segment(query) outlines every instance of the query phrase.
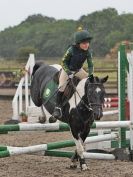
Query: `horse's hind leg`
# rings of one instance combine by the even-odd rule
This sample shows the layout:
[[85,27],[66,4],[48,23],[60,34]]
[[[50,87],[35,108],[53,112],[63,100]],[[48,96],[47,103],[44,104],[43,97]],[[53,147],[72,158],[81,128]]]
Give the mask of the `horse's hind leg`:
[[42,116],[39,116],[39,123],[45,123],[46,121],[46,116],[43,105],[41,106]]

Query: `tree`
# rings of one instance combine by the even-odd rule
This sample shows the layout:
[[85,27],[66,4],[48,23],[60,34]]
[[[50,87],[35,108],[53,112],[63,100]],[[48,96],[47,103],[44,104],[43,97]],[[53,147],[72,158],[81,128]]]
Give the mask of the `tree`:
[[18,55],[20,59],[23,59],[26,60],[24,59],[28,60],[26,59],[30,56],[28,55],[32,53],[37,54],[38,53],[38,49],[35,48],[31,46],[27,46],[19,48],[18,53]]
[[42,14],[35,14],[30,16],[24,21],[18,25],[13,27],[10,27],[1,32],[0,33],[0,57],[10,57],[19,56],[23,57],[27,56],[30,52],[36,52],[38,57],[59,57],[63,55],[65,50],[67,49],[69,45],[73,44],[73,34],[79,26],[89,30],[89,31],[93,37],[91,44],[92,49],[93,47],[93,56],[105,56],[115,44],[121,41],[126,40],[133,41],[133,35],[132,33],[133,29],[133,14],[129,13],[127,14],[123,14],[119,15],[116,10],[117,9],[112,8],[108,8],[101,11],[97,11],[90,14],[81,16],[81,17],[78,21],[72,20],[67,20],[65,19],[59,20],[41,15]]

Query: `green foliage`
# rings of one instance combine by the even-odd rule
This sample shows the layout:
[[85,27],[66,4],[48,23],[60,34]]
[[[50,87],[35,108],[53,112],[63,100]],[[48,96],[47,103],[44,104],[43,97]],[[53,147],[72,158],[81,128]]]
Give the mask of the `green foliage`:
[[80,25],[89,30],[93,37],[91,45],[93,49],[94,56],[105,56],[113,46],[117,43],[121,41],[126,40],[133,41],[133,35],[132,33],[133,29],[133,14],[125,14],[119,15],[116,10],[112,8],[108,8],[101,11],[97,11],[90,14],[81,16],[80,19],[76,21],[72,20],[57,20],[53,18],[47,17],[40,14],[29,16],[26,20],[22,22],[17,26],[8,28],[1,32],[0,33],[0,57],[27,57],[31,51],[36,54],[38,58],[41,57],[58,57],[63,55],[69,45],[73,44],[73,34]]
[[112,48],[114,45],[115,43],[116,45],[117,41],[122,41],[123,37],[123,33],[119,31],[111,31],[113,32],[109,32],[111,33],[106,37],[105,38],[106,43],[108,47],[108,48]]
[[34,53],[32,54],[37,54],[38,52],[39,51],[35,48],[30,46],[25,46],[27,47],[22,47],[18,49],[18,52],[19,58],[23,59],[27,59],[29,56],[29,54]]

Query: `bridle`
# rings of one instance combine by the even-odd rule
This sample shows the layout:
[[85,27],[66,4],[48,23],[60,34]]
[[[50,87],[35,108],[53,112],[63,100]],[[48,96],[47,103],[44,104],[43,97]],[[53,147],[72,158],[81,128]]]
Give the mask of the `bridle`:
[[[84,105],[89,111],[93,111],[95,106],[96,107],[102,108],[102,104],[94,103],[88,102],[90,103],[85,103],[82,99],[74,84],[72,79],[71,78],[71,82],[75,92],[74,93],[75,101],[75,105],[77,106],[76,99],[76,94],[75,93],[77,93],[82,103],[83,105],[84,103]],[[102,85],[102,83],[87,83],[87,90],[88,90],[89,85]],[[87,99],[88,100],[89,100],[89,96],[87,91]]]
[[[102,108],[102,102],[101,104],[97,103],[93,103],[89,102],[88,104],[91,109],[93,110],[94,107],[97,107]],[[98,86],[103,84],[101,83],[87,83],[87,89],[88,91],[88,87],[91,85],[98,85]],[[89,98],[90,96],[87,91],[87,100],[91,99]],[[92,94],[91,96],[93,96]]]
[[[86,108],[89,112],[92,111],[94,111],[94,108],[97,107],[102,108],[102,104],[95,103],[89,102],[88,102],[89,98],[88,92],[86,93],[87,95],[87,101],[88,103],[86,103],[82,98],[76,88],[74,84],[73,79],[70,78],[66,81],[68,82],[66,83],[71,82],[72,86],[74,90],[75,105],[77,109],[77,105],[76,92],[79,97],[81,102]],[[102,85],[102,83],[87,83],[87,89],[88,91],[88,87],[91,85]],[[62,107],[63,108],[68,101],[67,99],[63,104]],[[56,92],[60,89],[58,87],[58,90]],[[79,112],[78,109],[77,112]]]
[[[75,105],[77,107],[75,107],[77,111],[77,112],[80,116],[79,117],[82,123],[83,122],[84,122],[82,118],[81,119],[82,116],[79,110],[78,109],[78,104],[77,103],[76,92],[79,97],[81,102],[88,111],[91,112],[92,115],[94,115],[94,108],[99,108],[97,107],[102,108],[102,104],[95,103],[89,102],[88,103],[89,97],[88,92],[86,92],[86,88],[85,91],[86,93],[85,93],[87,96],[87,104],[85,100],[83,100],[76,88],[74,84],[73,79],[69,79],[69,83],[70,81],[74,90]],[[88,89],[88,87],[91,85],[102,85],[102,83],[87,83],[87,91]],[[66,105],[64,104],[66,104],[68,100],[62,105],[62,107]]]

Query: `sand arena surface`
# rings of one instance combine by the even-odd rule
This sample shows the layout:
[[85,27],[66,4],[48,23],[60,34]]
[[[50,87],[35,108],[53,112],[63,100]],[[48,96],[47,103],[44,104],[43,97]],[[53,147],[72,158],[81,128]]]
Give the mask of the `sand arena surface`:
[[[115,161],[93,160],[87,160],[87,164],[90,169],[90,170],[83,172],[81,172],[79,168],[74,170],[69,169],[70,161],[70,159],[64,158],[46,157],[39,154],[37,155],[22,155],[9,157],[1,159],[0,160],[0,177],[133,177],[133,162]],[[55,133],[46,133],[38,131],[35,132],[12,132],[8,134],[4,135],[0,135],[0,144],[16,146],[24,146],[40,144],[68,139],[71,139],[71,136],[69,132]],[[2,124],[3,123],[10,118],[12,114],[11,101],[7,100],[0,100],[0,123]],[[67,149],[71,150],[68,147]]]

